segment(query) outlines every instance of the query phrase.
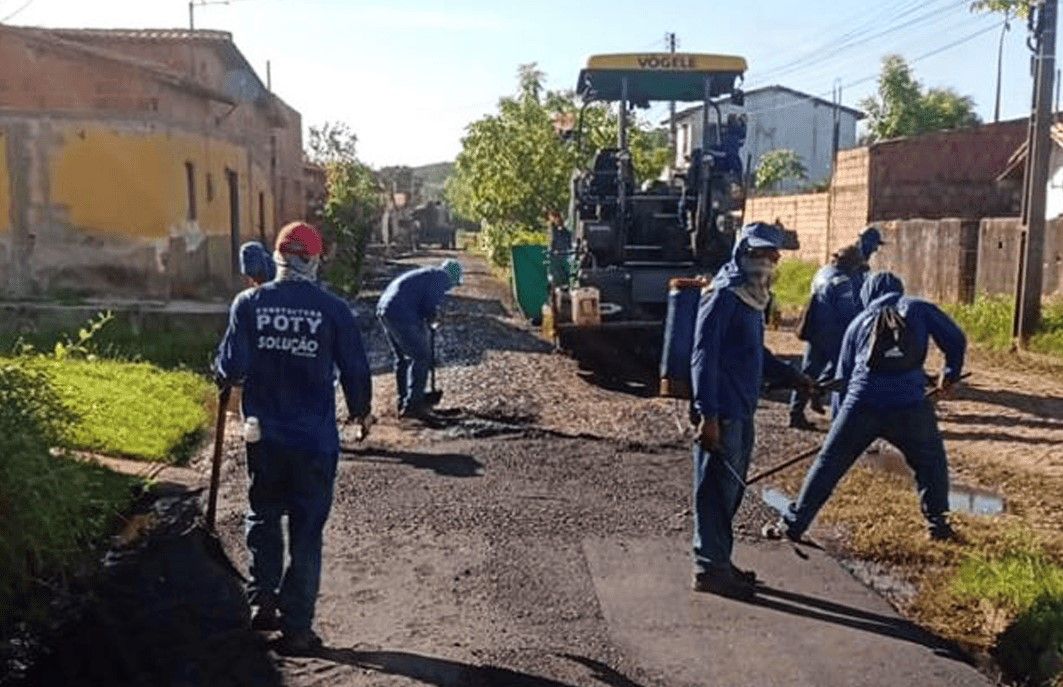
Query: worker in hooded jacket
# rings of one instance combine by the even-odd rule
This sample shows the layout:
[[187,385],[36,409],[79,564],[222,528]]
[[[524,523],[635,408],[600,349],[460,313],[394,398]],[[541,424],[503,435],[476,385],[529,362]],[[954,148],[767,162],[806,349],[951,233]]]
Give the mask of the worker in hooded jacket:
[[945,540],[954,536],[948,520],[948,468],[945,450],[932,402],[925,394],[926,374],[923,368],[931,339],[944,352],[945,362],[939,383],[945,391],[960,380],[966,348],[965,335],[952,319],[931,302],[905,296],[902,280],[890,272],[873,273],[862,286],[861,299],[866,309],[849,325],[843,340],[836,376],[844,385],[828,437],[806,477],[796,502],[791,504],[778,523],[767,524],[762,533],[769,538],[785,537],[799,542],[837,484],[859,456],[879,437],[899,448],[915,475],[922,510],[931,539]]
[[439,311],[448,292],[462,283],[464,270],[458,261],[449,258],[440,265],[419,268],[402,274],[389,284],[379,299],[376,312],[393,352],[399,417],[427,421],[433,420],[432,412],[425,399],[425,391],[432,355],[428,334],[428,328],[436,325]]
[[239,253],[239,265],[240,271],[247,281],[249,287],[255,287],[271,281],[275,278],[276,272],[275,262],[269,252],[263,244],[257,241],[249,241],[241,245]]
[[812,381],[778,359],[764,348],[765,310],[770,302],[770,287],[782,242],[782,234],[776,226],[757,223],[744,227],[733,251],[733,260],[721,269],[699,305],[692,356],[693,416],[698,420],[698,436],[693,449],[694,471],[693,487],[694,517],[693,549],[695,590],[739,598],[751,598],[755,591],[755,575],[732,565],[733,534],[732,521],[743,496],[746,476],[754,443],[754,415],[763,379],[811,390]]
[[[322,531],[330,510],[339,449],[333,372],[337,369],[351,418],[367,428],[371,398],[371,373],[354,316],[345,302],[321,289],[315,280],[323,245],[320,233],[308,224],[297,222],[285,226],[278,234],[274,258],[277,268],[276,280],[242,291],[232,303],[229,324],[215,359],[215,373],[219,385],[243,385],[242,401],[249,479],[249,510],[246,520],[246,537],[251,556],[248,590],[254,630],[282,630],[281,650],[299,654],[315,650],[321,642],[311,628],[321,573]],[[288,514],[287,569],[281,523],[283,514]]]
[[[811,283],[811,295],[798,335],[807,342],[800,371],[818,382],[828,381],[834,377],[834,368],[841,346],[842,339],[849,324],[862,308],[859,296],[866,270],[866,259],[858,243],[840,249],[832,255],[831,261],[817,272]],[[805,409],[810,397],[795,390],[790,401],[790,428],[811,429],[812,425],[805,416]],[[814,406],[817,412],[823,412],[821,407]]]

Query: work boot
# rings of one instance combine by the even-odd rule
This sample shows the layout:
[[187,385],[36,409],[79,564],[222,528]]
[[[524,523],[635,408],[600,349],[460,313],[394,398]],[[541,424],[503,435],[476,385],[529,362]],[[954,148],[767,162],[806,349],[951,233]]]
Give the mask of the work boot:
[[766,523],[761,530],[761,536],[767,540],[780,540],[787,539],[795,543],[800,543],[801,537],[792,534],[785,520],[780,518],[778,521]]
[[799,414],[790,415],[789,428],[804,430],[815,430],[816,426],[807,419],[803,413]]
[[251,625],[252,630],[258,632],[272,632],[280,630],[280,620],[277,606],[275,601],[271,599],[267,599],[258,604],[252,606]]
[[285,631],[274,646],[277,653],[287,656],[313,656],[319,653],[323,647],[323,640],[310,629],[298,631]]
[[759,580],[755,572],[751,570],[745,570],[731,564],[731,572],[733,576],[743,581],[753,585],[757,584]]
[[428,425],[432,425],[436,424],[440,421],[439,417],[435,415],[430,406],[426,404],[410,405],[400,414],[400,418],[404,420],[413,420],[421,422]]
[[743,601],[753,600],[756,592],[754,584],[734,574],[730,566],[722,568],[695,572],[693,578],[692,587],[695,592],[712,594]]
[[944,516],[940,516],[930,521],[928,527],[928,535],[931,540],[945,542],[957,540],[957,535],[947,520]]

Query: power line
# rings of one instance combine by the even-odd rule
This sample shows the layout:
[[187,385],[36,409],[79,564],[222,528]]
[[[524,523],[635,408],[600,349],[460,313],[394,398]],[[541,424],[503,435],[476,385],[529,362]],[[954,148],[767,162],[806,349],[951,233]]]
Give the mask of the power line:
[[[952,11],[967,4],[970,0],[962,0],[958,3],[953,0],[946,6],[930,10],[898,24],[894,23],[874,33],[856,36],[840,43],[812,58],[800,58],[787,65],[767,72],[773,78],[815,65],[827,61],[852,48],[859,46],[921,23]],[[925,9],[926,3],[917,9]],[[930,1],[929,5],[935,4]]]
[[12,12],[6,16],[0,19],[0,23],[4,23],[14,18],[31,5],[36,1],[34,0],[26,0],[22,5]]
[[[969,42],[1002,26],[1003,21],[998,21],[990,25],[950,43],[915,57],[906,61],[910,65],[920,62]],[[797,102],[788,103],[783,105],[744,113],[748,116],[762,114],[787,109],[797,106],[810,99],[824,99],[832,95],[831,90],[818,94],[812,95]],[[876,73],[842,84],[842,89],[848,89],[879,78],[880,74]]]

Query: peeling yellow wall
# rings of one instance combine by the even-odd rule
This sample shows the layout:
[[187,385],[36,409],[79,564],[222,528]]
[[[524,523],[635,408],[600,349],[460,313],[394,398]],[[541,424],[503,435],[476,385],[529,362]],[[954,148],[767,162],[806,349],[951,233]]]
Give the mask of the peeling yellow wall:
[[[185,162],[193,163],[198,228],[207,235],[227,235],[230,231],[229,192],[226,169],[236,172],[239,190],[241,239],[253,238],[258,234],[257,193],[263,191],[267,207],[267,237],[272,231],[272,200],[268,175],[249,163],[247,149],[221,140],[191,134],[117,128],[103,124],[71,124],[60,131],[50,155],[50,195],[53,206],[65,207],[70,225],[95,232],[158,240],[189,229]],[[208,195],[208,173],[214,194]]]
[[11,192],[10,183],[10,179],[7,162],[7,142],[5,132],[0,129],[0,233],[10,231],[10,196]]

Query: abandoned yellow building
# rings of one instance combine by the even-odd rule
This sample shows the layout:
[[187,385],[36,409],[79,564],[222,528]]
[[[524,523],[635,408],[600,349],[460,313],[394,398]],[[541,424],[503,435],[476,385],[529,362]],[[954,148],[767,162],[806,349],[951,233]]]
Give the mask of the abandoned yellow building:
[[51,30],[0,26],[0,294],[7,299],[38,298],[61,294],[162,299],[227,295],[235,285],[236,250],[241,242],[256,238],[270,243],[278,225],[307,213],[300,114],[267,89],[227,33],[210,31]]

